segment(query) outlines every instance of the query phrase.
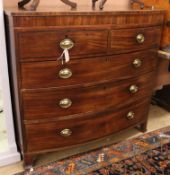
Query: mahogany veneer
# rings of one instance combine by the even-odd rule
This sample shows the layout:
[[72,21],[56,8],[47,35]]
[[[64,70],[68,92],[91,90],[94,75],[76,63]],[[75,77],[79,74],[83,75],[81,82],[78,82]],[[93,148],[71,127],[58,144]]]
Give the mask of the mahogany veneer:
[[[85,116],[81,118],[77,118],[75,123],[75,119],[64,120],[60,121],[55,121],[36,124],[26,124],[26,135],[28,139],[28,148],[27,146],[28,151],[33,152],[38,151],[42,151],[46,149],[55,149],[56,147],[60,148],[73,145],[78,144],[99,138],[106,136],[113,133],[129,127],[130,126],[137,124],[142,121],[146,120],[149,104],[149,100],[147,99],[145,100],[143,99],[139,102],[138,102],[132,106],[125,106],[116,110],[112,106],[106,110],[90,115]],[[60,132],[64,127],[72,129],[72,135],[66,139],[60,135]],[[132,108],[136,115],[136,118],[133,120],[128,120],[126,117],[127,114]]]
[[[84,87],[68,88],[68,87],[63,88],[32,90],[27,91],[22,91],[22,95],[24,103],[23,109],[24,113],[24,120],[28,120],[32,119],[33,120],[47,118],[45,119],[56,118],[63,118],[61,117],[67,118],[72,115],[80,115],[90,112],[97,112],[104,108],[105,110],[111,106],[115,108],[123,103],[128,103],[132,102],[140,97],[147,97],[151,94],[151,90],[153,86],[153,81],[154,73],[149,73],[137,78],[128,80],[127,82],[123,81],[114,83],[113,80],[109,80],[110,82]],[[70,98],[72,102],[72,106],[68,109],[62,109],[59,105],[60,100],[64,97]],[[130,89],[131,85],[135,85],[139,88],[139,92],[134,94],[130,93]]]
[[[87,8],[82,11],[78,9],[73,11],[62,9],[45,8],[41,10],[41,8],[34,12],[26,12],[15,9],[5,9],[7,31],[9,43],[9,62],[12,94],[16,125],[18,131],[17,140],[26,166],[32,164],[35,157],[42,153],[63,149],[78,145],[104,137],[130,127],[134,127],[138,126],[142,131],[146,131],[147,118],[150,100],[156,76],[156,72],[158,64],[157,51],[160,44],[163,21],[165,12],[160,10],[133,10],[127,9],[114,11],[106,8],[102,11],[94,10]],[[60,46],[60,42],[64,39],[71,39],[74,46],[69,50],[71,59],[68,63],[61,64],[61,61],[57,59],[63,51]]]
[[[75,46],[71,51],[71,56],[75,56],[74,55],[78,56],[96,54],[105,54],[107,50],[107,45],[108,31],[104,30],[100,31],[78,31],[74,32],[60,31],[56,32],[55,30],[53,31],[47,31],[35,32],[35,31],[27,33],[19,33],[18,39],[19,49],[19,58],[23,60],[25,60],[31,58],[37,58],[37,57],[42,60],[46,60],[46,59],[51,57],[55,57],[55,59],[61,55],[62,50],[60,47],[60,42],[65,38],[69,38],[73,40],[75,44]],[[29,50],[28,48],[29,45]]]
[[[54,61],[36,62],[25,62],[21,64],[22,84],[21,86],[25,89],[31,89],[44,88],[53,87],[72,86],[84,84],[94,84],[98,82],[102,82],[107,80],[111,80],[116,81],[134,77],[152,71],[156,69],[157,63],[155,60],[155,56],[157,56],[157,52],[154,50],[146,50],[148,51],[136,52],[130,54],[132,55],[126,54],[107,56],[97,56],[93,58],[88,58],[71,60],[68,64],[63,65],[59,62]],[[72,76],[66,81],[60,78],[59,75],[60,70],[65,68],[69,68],[72,72]],[[134,68],[133,63],[134,59],[139,57],[142,62],[142,67],[138,69]],[[95,64],[95,69],[94,67]]]

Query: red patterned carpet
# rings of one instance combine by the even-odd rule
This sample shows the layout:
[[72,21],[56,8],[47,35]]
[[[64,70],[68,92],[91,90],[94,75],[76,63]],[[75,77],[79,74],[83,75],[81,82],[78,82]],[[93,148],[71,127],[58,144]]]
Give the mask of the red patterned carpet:
[[86,175],[146,175],[170,175],[170,127],[148,133],[136,138],[128,140],[96,150],[86,153],[69,158],[61,161],[49,163],[49,164],[34,169],[34,171],[21,173],[20,175]]

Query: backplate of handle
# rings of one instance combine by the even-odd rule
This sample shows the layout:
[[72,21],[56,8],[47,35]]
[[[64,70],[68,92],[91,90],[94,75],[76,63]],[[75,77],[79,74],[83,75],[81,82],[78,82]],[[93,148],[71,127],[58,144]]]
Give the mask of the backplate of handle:
[[64,50],[65,49],[71,50],[70,49],[74,47],[74,43],[71,39],[67,38],[63,39],[60,43],[60,47]]
[[72,71],[70,69],[66,68],[62,69],[59,71],[59,77],[63,79],[67,79],[71,77],[72,75]]
[[137,85],[131,85],[129,88],[130,93],[134,94],[138,92],[139,89]]
[[71,129],[63,129],[60,133],[60,135],[64,137],[68,137],[72,135],[72,133]]
[[145,39],[145,36],[142,34],[138,34],[136,37],[137,42],[141,44],[144,43]]
[[70,107],[71,107],[72,103],[73,102],[69,99],[67,98],[63,98],[65,99],[60,100],[59,105],[60,107],[66,109]]
[[137,59],[134,60],[133,63],[134,68],[138,68],[142,66],[142,60],[137,58]]
[[135,118],[135,113],[132,111],[128,112],[128,113],[126,117],[128,120],[131,120]]

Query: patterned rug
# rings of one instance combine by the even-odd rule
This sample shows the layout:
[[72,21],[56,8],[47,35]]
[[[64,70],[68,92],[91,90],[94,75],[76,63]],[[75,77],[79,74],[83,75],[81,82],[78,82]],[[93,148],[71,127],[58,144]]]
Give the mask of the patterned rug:
[[37,168],[29,172],[24,172],[19,175],[170,175],[170,127],[167,127],[160,130],[154,131],[132,139],[128,140],[112,145],[102,148],[86,153],[79,155],[71,157],[71,158],[56,162],[51,163]]

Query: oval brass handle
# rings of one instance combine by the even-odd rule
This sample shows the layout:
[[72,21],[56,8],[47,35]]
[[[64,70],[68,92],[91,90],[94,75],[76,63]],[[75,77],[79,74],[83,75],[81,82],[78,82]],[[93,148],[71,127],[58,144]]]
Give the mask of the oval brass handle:
[[68,49],[68,50],[74,47],[74,42],[70,39],[67,38],[63,40],[60,42],[60,47],[63,49]]
[[144,43],[145,39],[145,36],[142,34],[138,34],[136,37],[137,42],[140,43]]
[[66,98],[61,100],[60,99],[59,105],[60,107],[65,109],[71,107],[72,103],[72,101],[70,99]]
[[133,94],[137,93],[139,89],[138,86],[134,85],[132,85],[129,87],[129,91]]
[[126,117],[128,120],[131,120],[135,118],[135,113],[132,111],[128,112],[128,113]]
[[133,64],[134,68],[138,68],[142,66],[142,61],[139,59],[135,59],[133,62]]
[[64,137],[68,137],[72,135],[72,131],[69,129],[63,129],[60,133],[60,135]]
[[71,77],[72,75],[72,71],[70,69],[66,68],[62,69],[59,71],[59,77],[63,79],[67,79]]

